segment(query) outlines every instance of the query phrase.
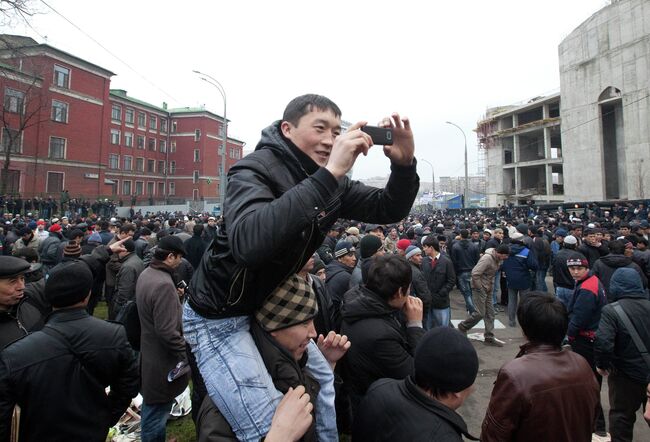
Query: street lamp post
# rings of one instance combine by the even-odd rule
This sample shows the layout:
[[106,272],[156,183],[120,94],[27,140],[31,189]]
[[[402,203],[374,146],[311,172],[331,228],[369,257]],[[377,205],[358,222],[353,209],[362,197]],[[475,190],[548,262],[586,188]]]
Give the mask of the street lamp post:
[[430,165],[431,169],[432,177],[432,204],[435,208],[435,180],[434,167],[432,163],[427,160],[423,158],[420,159],[420,160]]
[[222,139],[221,168],[219,175],[219,195],[221,207],[221,216],[223,214],[226,190],[226,154],[228,130],[227,109],[227,102],[225,89],[223,87],[220,82],[213,77],[197,70],[192,71],[200,76],[200,79],[208,83],[217,89],[223,99],[223,109],[224,131]]
[[461,127],[454,123],[446,120],[446,123],[454,126],[462,132],[464,139],[464,156],[465,178],[465,186],[463,196],[463,208],[467,208],[468,200],[469,183],[468,174],[468,164],[467,145],[466,136],[464,132]]

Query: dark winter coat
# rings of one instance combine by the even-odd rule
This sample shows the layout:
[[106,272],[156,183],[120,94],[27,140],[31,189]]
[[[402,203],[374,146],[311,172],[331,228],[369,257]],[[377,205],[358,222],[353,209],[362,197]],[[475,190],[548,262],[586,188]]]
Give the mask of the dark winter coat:
[[640,276],[644,289],[646,289],[648,285],[648,281],[645,275],[639,266],[633,262],[632,258],[623,255],[615,254],[610,254],[599,259],[592,267],[592,272],[602,283],[609,302],[613,302],[609,300],[610,284],[610,280],[613,274],[617,269],[625,267],[634,269]]
[[334,260],[326,266],[326,277],[325,284],[330,295],[336,310],[340,310],[340,306],[343,301],[343,297],[350,287],[351,274],[355,268],[347,266],[337,260]]
[[412,262],[410,262],[412,273],[411,294],[421,299],[423,303],[425,313],[430,308],[432,301],[432,296],[430,292],[426,281],[422,272],[418,266]]
[[432,298],[431,307],[435,309],[444,309],[450,307],[450,302],[449,295],[455,284],[456,280],[456,276],[453,265],[449,257],[440,253],[436,267],[432,269],[432,259],[428,256],[424,258],[421,267],[424,276]]
[[570,273],[567,265],[567,261],[570,256],[576,253],[576,251],[571,249],[561,248],[555,256],[552,267],[553,283],[556,287],[560,287],[572,290],[575,286],[575,281]]
[[478,261],[480,257],[480,250],[477,244],[472,242],[468,239],[464,239],[454,242],[451,251],[451,257],[454,267],[455,272],[457,276],[461,273],[467,272],[471,272],[471,271]]
[[[49,317],[43,330],[29,335],[7,347],[0,355],[0,440],[9,440],[12,413],[14,404],[21,406],[20,440],[25,442],[53,440],[78,440],[104,442],[109,428],[116,423],[138,392],[139,382],[139,372],[136,356],[128,343],[122,326],[89,316],[83,308],[56,310]],[[109,385],[111,392],[107,395],[105,390]]]
[[39,259],[45,266],[52,267],[58,263],[58,254],[57,256],[58,247],[61,242],[61,236],[57,233],[51,233],[44,241],[39,244]]
[[202,239],[200,234],[195,234],[189,239],[184,243],[187,252],[186,259],[191,263],[192,267],[196,270],[206,249],[208,244]]
[[621,268],[615,271],[610,282],[610,289],[608,296],[610,303],[603,308],[597,332],[594,350],[597,367],[607,369],[615,369],[635,382],[643,384],[650,382],[650,369],[644,360],[619,316],[611,303],[618,303],[622,308],[629,318],[633,326],[646,346],[650,345],[650,303],[645,290],[638,275],[634,270],[627,268]]
[[398,318],[398,313],[376,294],[362,285],[346,293],[342,311],[342,320],[341,333],[346,335],[353,344],[346,354],[345,362],[353,392],[362,397],[374,381],[383,378],[403,379],[412,373],[414,349],[424,333],[423,327],[406,327]]
[[181,377],[170,383],[167,379],[168,372],[180,362],[186,360],[185,343],[182,333],[182,308],[172,275],[172,271],[159,261],[154,259],[149,267],[143,271],[138,279],[136,287],[136,300],[141,326],[141,364],[142,384],[141,393],[145,404],[160,404],[170,402],[185,389],[188,383],[188,375]]
[[607,303],[603,286],[597,277],[592,275],[587,277],[581,281],[577,282],[573,295],[567,309],[569,316],[569,324],[567,334],[569,341],[579,336],[589,341],[593,342],[595,338],[595,334],[600,318],[602,309]]
[[607,247],[603,245],[596,247],[586,243],[585,241],[578,247],[577,251],[583,254],[588,260],[589,264],[589,268],[592,269],[597,261],[604,256],[608,255],[609,251]]
[[448,442],[463,441],[463,436],[471,440],[479,440],[468,433],[467,426],[461,416],[453,410],[433,399],[414,383],[414,379],[410,376],[403,380],[381,379],[372,384],[360,406],[358,415],[354,419],[352,440],[379,442],[383,441],[390,442],[398,441],[421,442]]
[[[235,164],[228,173],[228,190],[224,207],[224,222],[217,237],[204,257],[190,285],[190,304],[195,311],[208,319],[251,314],[276,287],[290,275],[299,271],[314,252],[320,247],[327,232],[338,218],[354,219],[379,224],[385,224],[398,221],[408,214],[420,185],[415,163],[406,167],[391,165],[391,174],[385,189],[373,188],[345,177],[337,181],[325,168],[320,168],[309,158],[301,162],[282,135],[279,121],[263,131],[262,138],[255,151]],[[315,168],[313,172],[307,173],[306,163]]]
[[512,241],[510,247],[510,256],[503,262],[502,269],[506,274],[508,288],[519,290],[529,289],[531,285],[531,270],[537,270],[538,266],[534,254],[519,241]]
[[121,260],[121,266],[116,276],[114,297],[113,302],[118,306],[123,306],[126,302],[135,300],[135,291],[138,278],[144,269],[144,265],[141,259],[135,253],[131,253]]

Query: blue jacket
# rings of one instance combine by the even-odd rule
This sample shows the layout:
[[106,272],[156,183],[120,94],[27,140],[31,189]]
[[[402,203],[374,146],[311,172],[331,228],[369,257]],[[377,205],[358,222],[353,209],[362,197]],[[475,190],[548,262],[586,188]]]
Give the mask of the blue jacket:
[[602,309],[607,303],[603,286],[599,279],[595,275],[591,275],[577,283],[571,301],[568,306],[569,324],[567,334],[570,340],[575,339],[578,335],[593,342],[600,319]]
[[508,288],[520,290],[525,289],[529,289],[531,285],[531,279],[530,270],[536,270],[538,265],[533,252],[521,243],[515,242],[510,243],[510,256],[503,262],[502,269],[506,274]]

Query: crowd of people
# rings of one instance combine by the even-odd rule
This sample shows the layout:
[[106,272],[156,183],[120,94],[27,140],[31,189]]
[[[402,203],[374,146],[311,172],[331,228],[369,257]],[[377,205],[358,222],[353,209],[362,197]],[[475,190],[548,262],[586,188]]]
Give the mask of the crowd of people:
[[[238,162],[230,171],[223,219],[203,214],[136,214],[125,218],[102,213],[10,211],[4,200],[0,238],[0,421],[0,441],[103,440],[139,392],[142,396],[140,436],[143,441],[166,441],[166,425],[176,397],[192,382],[192,415],[199,440],[336,441],[343,432],[360,441],[477,440],[457,411],[472,393],[480,365],[476,348],[466,335],[483,320],[482,343],[487,347],[503,347],[505,342],[495,334],[495,312],[506,311],[508,327],[520,327],[526,342],[513,360],[504,364],[497,376],[481,429],[481,441],[526,440],[585,441],[610,433],[612,441],[632,440],[636,414],[650,396],[650,359],[645,345],[650,342],[650,261],[648,212],[644,205],[615,205],[609,212],[592,205],[580,213],[509,207],[479,210],[409,214],[419,187],[410,121],[394,113],[378,124],[392,130],[393,145],[382,147],[391,164],[391,174],[385,189],[370,188],[346,176],[356,160],[374,144],[360,121],[341,134],[340,110],[332,101],[316,94],[292,99],[280,120],[265,129],[256,151]],[[465,318],[453,327],[450,296],[455,286],[462,294]],[[610,412],[606,420],[599,400],[602,377],[608,378]],[[110,322],[92,316],[103,299]]]

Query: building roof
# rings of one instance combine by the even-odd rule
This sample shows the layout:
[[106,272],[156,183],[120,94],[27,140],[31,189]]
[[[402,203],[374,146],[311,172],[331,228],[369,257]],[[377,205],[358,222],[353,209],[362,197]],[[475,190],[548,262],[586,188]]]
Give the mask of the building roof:
[[118,98],[125,101],[131,102],[135,105],[140,105],[152,109],[161,113],[168,114],[169,112],[168,110],[162,107],[157,106],[141,100],[128,96],[127,91],[122,89],[110,89],[109,95],[114,98]]
[[46,44],[40,44],[33,39],[29,37],[7,34],[0,34],[0,53],[5,52],[14,52],[20,50],[21,54],[25,56],[36,55],[40,52],[50,53],[80,64],[86,68],[94,70],[107,77],[116,75],[115,73],[81,58]]
[[560,98],[560,91],[547,96],[536,97],[520,105],[502,106],[489,109],[485,119],[480,122],[492,120],[524,111],[537,107],[547,102],[561,99]]
[[[203,107],[182,107],[178,108],[174,108],[167,110],[171,114],[205,114],[214,117],[219,120],[224,120],[223,116],[219,115],[208,110]],[[230,122],[230,120],[227,121]]]

